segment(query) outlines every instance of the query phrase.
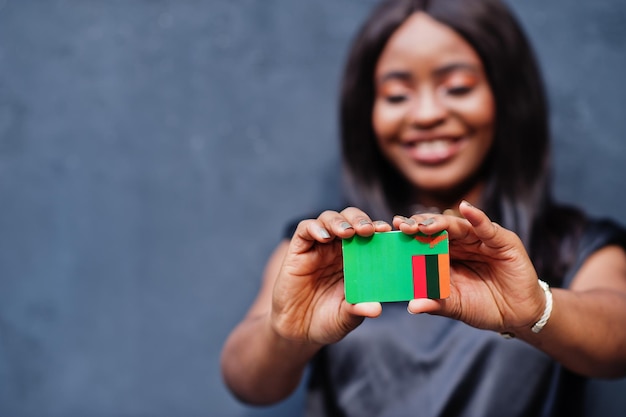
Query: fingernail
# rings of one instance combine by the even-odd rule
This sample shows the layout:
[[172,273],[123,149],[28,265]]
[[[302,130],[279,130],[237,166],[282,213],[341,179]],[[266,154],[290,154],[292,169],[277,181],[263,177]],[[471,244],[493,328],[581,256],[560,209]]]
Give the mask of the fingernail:
[[415,225],[416,223],[416,221],[414,219],[405,217],[405,216],[398,215],[394,217],[396,217],[400,219],[403,222],[410,225]]
[[473,207],[473,205],[466,200],[464,200],[460,203],[463,204],[469,207]]
[[387,222],[380,220],[376,221],[373,223],[378,226],[386,226],[387,224]]
[[347,222],[342,222],[340,225],[340,226],[343,230],[347,230],[353,228],[351,224]]
[[329,233],[325,228],[321,227],[320,226],[319,232],[321,236],[322,237],[326,239],[331,237]]
[[420,222],[419,225],[423,225],[425,226],[433,224],[435,221],[435,219],[433,218],[429,218]]
[[359,221],[359,225],[370,225],[373,224],[369,221],[365,219],[363,219]]
[[416,315],[417,314],[413,312],[411,311],[410,310],[408,304],[407,307],[407,312],[412,315]]

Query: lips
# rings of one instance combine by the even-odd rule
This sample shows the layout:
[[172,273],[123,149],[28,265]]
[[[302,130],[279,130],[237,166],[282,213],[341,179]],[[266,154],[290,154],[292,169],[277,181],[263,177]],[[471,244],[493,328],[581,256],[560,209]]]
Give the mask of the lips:
[[464,142],[461,138],[444,137],[446,138],[423,139],[406,142],[402,145],[410,158],[419,163],[430,165],[436,165],[445,163],[454,157],[460,150]]

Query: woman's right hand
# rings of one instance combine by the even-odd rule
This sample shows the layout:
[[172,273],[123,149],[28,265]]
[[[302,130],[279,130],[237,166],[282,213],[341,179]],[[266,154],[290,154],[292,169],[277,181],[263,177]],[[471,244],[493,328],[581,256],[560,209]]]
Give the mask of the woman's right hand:
[[361,210],[350,207],[340,212],[326,211],[317,218],[300,222],[295,232],[275,282],[272,298],[271,322],[274,330],[282,337],[295,341],[323,345],[337,342],[362,322],[365,317],[377,317],[382,311],[381,303],[364,303],[352,305],[345,301],[344,290],[341,239],[351,237],[356,234],[363,236],[371,236],[374,232],[391,231],[391,225],[380,221],[374,222]]

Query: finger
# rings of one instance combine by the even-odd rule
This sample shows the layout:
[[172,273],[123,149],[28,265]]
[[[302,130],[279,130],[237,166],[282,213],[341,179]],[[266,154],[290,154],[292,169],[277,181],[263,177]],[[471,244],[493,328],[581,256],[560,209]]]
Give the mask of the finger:
[[326,243],[331,241],[334,239],[334,235],[325,227],[323,223],[316,219],[308,219],[300,222],[297,227],[292,237],[290,246],[295,253],[303,253],[310,249],[315,242]]
[[393,230],[392,226],[388,223],[384,221],[380,220],[376,221],[374,221],[373,224],[375,228],[375,232],[387,232]]
[[399,215],[395,215],[392,221],[393,226],[397,229],[401,230],[405,233],[410,234],[416,233],[418,230],[417,226],[418,222],[419,215],[416,215],[410,218]]
[[439,232],[447,228],[450,222],[445,219],[448,217],[440,214],[426,213],[422,213],[420,214],[416,214],[408,218],[401,216],[395,216],[393,223],[396,228],[408,234],[413,234],[419,231],[427,234],[431,234]]
[[[426,213],[421,214],[416,214],[408,218],[404,216],[398,215],[394,217],[393,222],[394,226],[398,229],[407,234],[412,235],[420,231],[421,227],[424,225],[428,225],[433,223],[435,218],[441,215]],[[440,226],[442,231],[444,226]],[[432,232],[440,231],[441,230],[436,230]]]
[[469,237],[473,240],[477,240],[472,234],[473,231],[471,223],[467,220],[456,216],[446,215],[431,215],[418,221],[418,230],[424,234],[431,235],[446,230],[448,233],[450,240],[461,240]]
[[355,234],[355,229],[353,225],[342,213],[328,210],[323,212],[318,218],[317,220],[322,227],[328,231],[331,236],[342,238],[349,238]]
[[312,241],[314,240],[322,242],[334,238],[333,234],[325,227],[323,223],[318,220],[314,219],[308,219],[306,220],[302,220],[298,225],[294,234],[294,236],[308,241]]
[[349,207],[344,209],[341,213],[352,226],[357,234],[363,236],[371,236],[375,232],[376,228],[372,220],[366,213],[359,209],[354,207]]
[[455,216],[458,217],[462,217],[460,212],[458,210],[452,209],[449,208],[449,209],[444,210],[443,213],[445,215]]

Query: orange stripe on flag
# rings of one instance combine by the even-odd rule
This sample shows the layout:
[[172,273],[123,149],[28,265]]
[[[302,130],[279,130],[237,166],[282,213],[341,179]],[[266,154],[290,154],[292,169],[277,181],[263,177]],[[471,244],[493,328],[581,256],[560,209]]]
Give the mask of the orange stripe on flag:
[[447,298],[450,294],[450,279],[449,254],[440,254],[438,257],[439,277],[440,298]]
[[434,248],[437,244],[447,239],[447,235],[446,234],[442,234],[436,237],[428,236],[415,235],[414,238],[420,242],[423,243],[428,243],[430,248]]

